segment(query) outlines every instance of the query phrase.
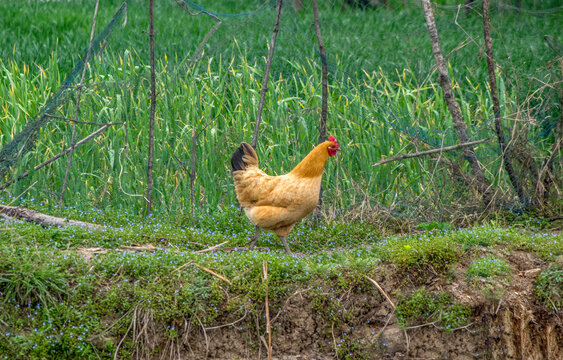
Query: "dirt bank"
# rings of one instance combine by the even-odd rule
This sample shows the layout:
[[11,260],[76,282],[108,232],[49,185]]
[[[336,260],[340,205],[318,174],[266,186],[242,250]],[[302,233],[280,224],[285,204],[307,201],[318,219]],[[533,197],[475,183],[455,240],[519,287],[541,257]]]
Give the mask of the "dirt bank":
[[[534,294],[536,277],[548,265],[530,253],[522,252],[503,253],[497,248],[498,253],[511,267],[511,278],[492,290],[467,281],[466,270],[471,260],[482,255],[478,249],[446,274],[439,275],[429,269],[413,274],[400,274],[390,265],[382,265],[375,280],[395,299],[401,294],[424,288],[433,293],[446,292],[458,303],[469,306],[472,311],[470,323],[446,332],[435,322],[410,325],[405,328],[399,325],[392,306],[375,287],[366,282],[344,291],[334,291],[330,284],[324,283],[318,286],[296,289],[280,303],[270,304],[272,332],[272,358],[288,360],[325,359],[563,359],[563,324],[561,315],[541,305]],[[150,324],[150,314],[139,313],[135,338],[139,339],[137,357],[187,359],[267,359],[268,345],[265,311],[259,314],[243,313],[235,316],[226,313],[217,325],[205,327],[195,319],[185,319],[174,324],[178,330],[178,336],[165,341],[160,324]]]

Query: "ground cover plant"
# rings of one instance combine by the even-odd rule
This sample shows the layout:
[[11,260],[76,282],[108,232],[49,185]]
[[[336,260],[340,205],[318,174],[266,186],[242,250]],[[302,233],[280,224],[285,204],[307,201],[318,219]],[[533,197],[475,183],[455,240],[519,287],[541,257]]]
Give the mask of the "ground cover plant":
[[562,299],[563,297],[563,271],[560,266],[553,266],[541,273],[537,280],[537,285],[536,292],[541,301],[549,308],[556,311],[559,311],[563,305]]
[[[262,273],[264,261],[268,264],[268,294],[272,313],[284,312],[285,301],[298,291],[309,291],[320,313],[327,311],[327,329],[332,328],[342,341],[339,349],[366,354],[378,347],[378,343],[351,347],[358,335],[346,327],[359,319],[348,299],[337,295],[351,291],[363,297],[370,296],[386,303],[367,279],[380,277],[386,266],[395,266],[394,274],[412,270],[411,256],[422,262],[431,253],[435,269],[442,260],[446,274],[459,264],[461,257],[473,256],[475,246],[489,250],[504,248],[530,251],[552,263],[563,255],[561,234],[539,234],[524,230],[501,230],[484,226],[466,230],[424,232],[414,235],[388,235],[368,224],[333,222],[319,226],[307,221],[289,239],[298,252],[294,255],[284,254],[281,245],[270,237],[260,239],[259,248],[266,246],[271,250],[236,250],[245,244],[253,229],[247,223],[239,227],[230,225],[239,216],[235,207],[228,215],[209,217],[198,225],[181,225],[158,218],[137,222],[130,215],[117,212],[108,215],[95,210],[81,211],[85,219],[95,219],[107,226],[105,230],[87,231],[76,228],[46,228],[20,221],[2,221],[0,236],[0,290],[3,300],[1,350],[10,358],[113,357],[116,352],[125,357],[140,350],[127,334],[134,318],[141,322],[140,314],[150,314],[150,324],[169,339],[178,339],[180,324],[185,320],[197,326],[213,327],[242,318],[240,326],[249,326],[245,317],[262,316],[266,292]],[[448,293],[432,294],[423,289],[412,290],[408,282],[401,281],[404,293],[388,290],[397,300],[397,319],[404,328],[430,322],[446,331],[470,324],[473,311],[469,305],[456,302]],[[538,301],[557,303],[557,271],[547,269],[538,280]],[[226,241],[220,249],[204,253],[200,250]],[[144,344],[155,351],[165,351],[161,344]],[[498,260],[487,258],[475,258],[475,265]],[[77,215],[77,209],[68,208],[64,214]],[[358,225],[363,228],[363,236],[354,232]],[[428,247],[430,243],[442,244],[438,248]],[[319,238],[326,238],[322,246],[318,245]],[[459,255],[451,259],[452,248]],[[470,266],[467,273],[472,273],[477,266]]]

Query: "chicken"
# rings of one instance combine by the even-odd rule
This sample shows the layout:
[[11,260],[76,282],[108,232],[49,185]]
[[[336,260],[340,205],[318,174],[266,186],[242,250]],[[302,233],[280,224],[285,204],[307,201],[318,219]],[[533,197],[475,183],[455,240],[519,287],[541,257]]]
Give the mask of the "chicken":
[[[332,135],[328,141],[323,142],[316,147],[289,173],[279,176],[271,176],[259,169],[258,156],[250,144],[243,143],[236,150],[231,158],[232,172],[237,198],[250,221],[259,228],[270,230],[279,237],[287,253],[291,252],[285,240],[295,224],[314,210],[318,203],[323,171],[328,158],[335,156],[339,148],[337,141]],[[258,230],[253,238],[252,245],[256,242],[258,235]]]

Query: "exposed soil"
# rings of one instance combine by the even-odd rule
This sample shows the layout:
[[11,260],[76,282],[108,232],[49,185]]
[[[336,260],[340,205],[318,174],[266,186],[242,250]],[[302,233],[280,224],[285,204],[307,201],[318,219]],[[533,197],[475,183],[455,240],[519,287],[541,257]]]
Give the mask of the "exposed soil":
[[[375,279],[393,300],[399,294],[423,287],[432,292],[447,291],[458,302],[473,308],[473,319],[469,325],[447,332],[432,324],[422,324],[405,329],[399,327],[391,305],[373,285],[366,284],[340,293],[327,293],[327,287],[298,289],[281,303],[270,304],[272,331],[272,359],[288,360],[369,359],[563,359],[563,322],[561,316],[539,304],[533,292],[537,276],[548,265],[532,254],[518,251],[509,253],[497,248],[496,253],[510,265],[512,272],[511,280],[496,287],[497,296],[487,293],[479,284],[469,283],[464,276],[472,259],[482,256],[486,250],[476,250],[447,275],[438,276],[431,270],[408,278],[389,265],[381,266]],[[149,325],[150,333],[145,334],[144,346],[163,349],[154,359],[267,359],[267,340],[265,313],[254,315],[225,315],[222,323],[227,325],[204,329],[202,325],[187,321],[177,324],[180,337],[167,342],[161,337],[158,324]],[[330,319],[329,310],[323,300],[332,297],[339,297],[347,315],[337,322]],[[146,322],[150,315],[139,316],[139,323]],[[341,344],[338,350],[334,344]],[[138,357],[146,358],[139,352]]]

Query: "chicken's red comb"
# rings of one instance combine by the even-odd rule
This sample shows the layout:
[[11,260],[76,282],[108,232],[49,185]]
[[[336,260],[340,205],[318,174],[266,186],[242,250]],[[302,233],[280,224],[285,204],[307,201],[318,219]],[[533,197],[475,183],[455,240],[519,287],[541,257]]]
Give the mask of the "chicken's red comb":
[[328,141],[330,141],[336,143],[337,143],[337,141],[333,136],[329,136]]

